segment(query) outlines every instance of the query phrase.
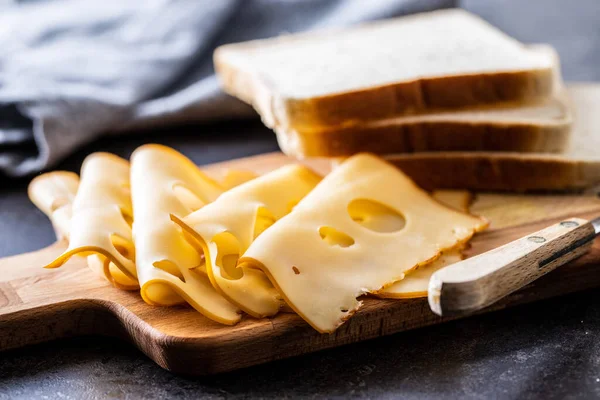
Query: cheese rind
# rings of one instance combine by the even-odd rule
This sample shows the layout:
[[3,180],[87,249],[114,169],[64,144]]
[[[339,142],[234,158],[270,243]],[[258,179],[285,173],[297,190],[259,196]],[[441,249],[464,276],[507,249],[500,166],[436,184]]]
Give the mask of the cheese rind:
[[[140,147],[132,154],[131,180],[135,222],[133,228],[133,233],[136,250],[136,261],[142,297],[148,304],[165,306],[186,302],[210,319],[229,325],[237,323],[240,319],[240,310],[229,302],[213,288],[207,276],[198,268],[204,263],[201,255],[185,238],[180,228],[170,220],[170,214],[182,218],[195,211],[193,205],[201,207],[214,201],[225,190],[218,183],[204,174],[188,159],[174,150],[163,146],[151,144]],[[185,199],[177,195],[174,187],[183,187],[186,191]]]
[[[349,158],[331,173],[286,216],[279,220],[253,242],[240,261],[240,266],[258,268],[265,272],[290,306],[319,332],[333,332],[362,305],[357,299],[360,295],[377,292],[403,278],[405,273],[438,257],[441,252],[466,241],[476,232],[485,228],[487,221],[452,210],[434,200],[397,169],[375,156],[361,154]],[[338,232],[342,235],[330,236],[328,232]],[[352,242],[342,240],[344,235],[351,238]],[[323,227],[332,228],[323,233]]]
[[69,246],[66,251],[46,267],[51,268],[61,267],[70,257],[77,254],[88,257],[88,263],[92,269],[104,277],[116,287],[127,290],[134,290],[138,288],[134,249],[131,232],[132,210],[129,188],[129,162],[109,153],[94,153],[87,157],[82,166],[80,185],[73,200],[70,224]]
[[257,318],[275,315],[280,309],[282,302],[278,293],[262,271],[246,268],[236,269],[237,260],[248,248],[256,237],[276,221],[289,213],[293,207],[317,185],[321,177],[302,165],[290,165],[281,168],[225,192],[214,202],[182,219],[172,216],[173,220],[197,240],[205,256],[206,270],[213,286],[231,302],[249,314]]

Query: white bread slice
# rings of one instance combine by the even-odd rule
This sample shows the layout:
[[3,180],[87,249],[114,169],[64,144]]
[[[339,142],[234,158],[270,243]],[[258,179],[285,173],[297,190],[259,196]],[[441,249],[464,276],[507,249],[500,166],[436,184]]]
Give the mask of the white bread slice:
[[568,143],[572,119],[568,100],[564,92],[556,96],[539,103],[516,106],[439,113],[417,116],[401,117],[365,124],[306,132],[294,130],[287,131],[276,128],[278,142],[283,152],[296,158],[313,157],[342,157],[361,152],[369,152],[379,154],[448,151],[557,152],[564,151]]
[[335,126],[360,121],[380,120],[394,116],[509,102],[524,102],[552,94],[552,57],[531,50],[474,15],[459,9],[437,11],[366,24],[349,29],[304,33],[222,46],[214,52],[215,67],[225,91],[255,106],[267,126],[285,129],[310,129],[316,126]]
[[385,156],[387,160],[400,168],[421,186],[427,189],[462,188],[474,190],[511,191],[528,191],[581,190],[600,184],[600,83],[567,84],[567,91],[572,102],[575,115],[571,140],[566,151],[561,154],[481,152],[447,152],[406,154]]
[[309,157],[340,157],[347,156],[360,152],[368,152],[380,154],[422,152],[431,151],[498,151],[529,152],[559,152],[565,150],[568,141],[572,119],[570,104],[561,77],[559,56],[550,45],[538,44],[529,46],[532,51],[552,57],[554,61],[553,67],[555,95],[551,97],[535,103],[473,108],[419,115],[397,117],[378,121],[334,127],[318,127],[308,130],[304,130],[275,128],[280,146],[285,153],[298,158]]
[[557,53],[551,46],[538,44],[529,46],[532,51],[547,55],[555,60],[553,66],[555,95],[536,103],[483,107],[452,112],[448,111],[414,116],[406,116],[359,124],[352,124],[333,128],[321,127],[305,130],[275,128],[280,146],[285,153],[298,158],[309,157],[340,157],[347,156],[360,152],[368,152],[380,154],[422,152],[431,151],[498,151],[529,152],[557,152],[565,150],[568,141],[572,119],[568,98],[560,75],[560,61]]

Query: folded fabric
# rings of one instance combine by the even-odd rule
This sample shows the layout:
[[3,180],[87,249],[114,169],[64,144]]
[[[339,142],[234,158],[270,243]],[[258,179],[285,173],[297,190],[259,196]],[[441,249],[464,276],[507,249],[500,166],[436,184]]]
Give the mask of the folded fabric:
[[317,28],[338,26],[456,5],[456,0],[151,0],[142,1],[104,0],[98,2],[79,0],[43,0],[22,3],[17,0],[0,6],[0,155],[0,172],[10,176],[23,176],[52,166],[77,148],[104,134],[185,121],[197,121],[253,115],[250,108],[221,92],[213,71],[212,54],[215,47],[222,44]]

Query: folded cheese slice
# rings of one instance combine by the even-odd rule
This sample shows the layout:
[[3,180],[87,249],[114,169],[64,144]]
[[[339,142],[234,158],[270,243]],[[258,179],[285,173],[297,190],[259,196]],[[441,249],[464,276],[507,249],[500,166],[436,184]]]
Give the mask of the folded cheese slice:
[[67,250],[46,267],[51,268],[59,267],[75,254],[87,257],[89,266],[116,287],[127,290],[133,290],[138,288],[134,249],[131,230],[132,212],[129,184],[129,164],[126,160],[108,153],[94,153],[87,157],[82,166],[80,185],[73,200],[69,242]]
[[28,186],[28,196],[34,205],[44,213],[51,221],[58,240],[68,238],[72,213],[72,204],[77,192],[79,185],[79,176],[73,172],[63,171],[55,171],[40,175],[33,179]]
[[[398,281],[381,291],[375,294],[378,298],[412,298],[427,297],[428,286],[431,275],[438,270],[464,259],[463,252],[465,245],[461,244],[455,248],[444,251],[439,258],[428,264],[421,266],[407,274],[404,279]],[[469,213],[469,206],[473,197],[470,192],[462,190],[440,190],[432,192],[432,197],[439,202],[447,206],[465,213]]]
[[396,168],[373,155],[361,154],[348,159],[332,172],[288,214],[255,239],[239,262],[240,267],[251,267],[263,270],[278,289],[286,301],[299,315],[320,332],[333,332],[362,305],[356,298],[366,293],[376,292],[403,278],[405,273],[436,258],[443,251],[466,241],[476,232],[486,227],[487,221],[448,208],[433,199]]
[[[40,175],[33,179],[29,186],[28,191],[30,199],[34,204],[50,218],[56,233],[57,239],[69,238],[72,216],[72,205],[78,189],[79,183],[79,176],[75,173],[64,171],[56,171]],[[105,275],[107,267],[112,275],[121,275],[119,287],[134,289],[138,287],[137,282],[131,280],[122,274],[114,264],[111,264],[109,259],[99,254],[92,254],[87,257],[87,262],[90,268],[95,271],[98,275]]]
[[136,263],[141,286],[141,295],[146,302],[152,305],[171,305],[186,302],[207,317],[225,324],[235,324],[241,318],[239,309],[229,302],[214,289],[202,268],[204,261],[201,253],[187,241],[180,227],[173,223],[170,218],[171,214],[181,218],[213,201],[222,194],[224,188],[215,181],[204,174],[188,159],[173,149],[158,145],[152,144],[140,147],[132,155],[131,181],[134,216],[133,236],[136,248]]
[[299,165],[288,165],[225,192],[217,200],[182,219],[172,216],[173,220],[192,236],[202,248],[206,264],[206,270],[213,285],[223,296],[249,314],[258,318],[275,315],[283,304],[280,296],[263,272],[255,269],[236,268],[239,256],[245,252],[256,237],[276,221],[290,212],[292,208],[317,185],[321,177],[306,167]]

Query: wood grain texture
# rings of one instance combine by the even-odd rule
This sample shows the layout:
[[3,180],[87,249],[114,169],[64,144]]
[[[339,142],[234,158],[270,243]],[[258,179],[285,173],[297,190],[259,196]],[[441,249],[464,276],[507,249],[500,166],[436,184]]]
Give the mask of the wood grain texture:
[[[323,335],[318,333],[295,314],[280,314],[274,318],[257,320],[246,316],[238,325],[231,327],[212,322],[189,307],[160,308],[146,305],[137,293],[118,290],[96,276],[85,264],[84,259],[76,258],[60,269],[49,270],[40,268],[64,250],[67,242],[59,242],[42,250],[0,260],[0,349],[9,349],[59,338],[90,334],[112,335],[128,339],[162,367],[183,374],[208,374],[226,371],[368,339],[446,321],[431,312],[426,298],[401,300],[365,299],[365,305],[355,316],[333,334]],[[466,255],[479,254],[569,217],[591,218],[600,214],[600,201],[594,196],[526,196],[478,195],[474,205],[475,212],[491,218],[492,224],[489,230],[475,237]],[[596,271],[600,258],[600,243],[596,243],[588,254],[550,273],[484,311],[488,311],[600,286],[600,274]],[[290,162],[284,155],[274,153],[215,165],[206,169],[216,174],[223,167],[245,168],[263,173]],[[328,162],[318,160],[306,163],[323,173],[328,169]]]

